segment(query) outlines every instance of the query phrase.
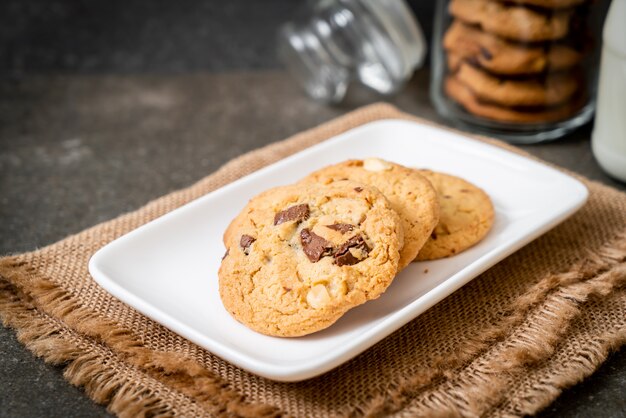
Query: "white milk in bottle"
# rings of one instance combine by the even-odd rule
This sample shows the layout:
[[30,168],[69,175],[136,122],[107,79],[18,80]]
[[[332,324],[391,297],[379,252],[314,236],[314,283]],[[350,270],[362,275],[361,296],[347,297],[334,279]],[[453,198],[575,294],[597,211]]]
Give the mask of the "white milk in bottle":
[[603,169],[610,175],[626,182],[626,0],[613,0],[606,19],[603,32],[603,46],[599,79],[597,103],[594,130],[592,134],[592,147],[594,155]]

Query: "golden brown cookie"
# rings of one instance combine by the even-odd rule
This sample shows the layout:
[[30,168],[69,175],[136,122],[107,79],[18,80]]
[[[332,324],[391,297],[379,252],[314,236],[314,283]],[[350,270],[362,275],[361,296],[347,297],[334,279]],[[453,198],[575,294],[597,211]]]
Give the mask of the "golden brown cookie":
[[519,41],[543,41],[560,39],[568,34],[570,20],[573,10],[558,10],[545,13],[525,7],[492,0],[453,0],[449,6],[449,10],[452,15],[466,23],[480,26],[485,31],[507,38]]
[[451,256],[457,254],[481,241],[491,228],[494,220],[494,210],[491,200],[484,191],[472,184],[456,176],[428,170],[419,170],[420,173],[430,181],[438,192],[440,207],[440,219],[431,237],[420,251],[416,260],[432,260]]
[[531,109],[518,109],[501,106],[479,100],[470,89],[460,82],[454,77],[447,77],[444,84],[444,89],[446,94],[461,105],[469,112],[475,115],[496,121],[512,123],[533,123],[552,122],[568,118],[579,110],[583,102],[580,98],[556,107]]
[[404,243],[399,264],[399,270],[407,266],[415,257],[430,235],[439,219],[439,206],[436,192],[425,178],[412,169],[377,158],[369,158],[364,160],[351,160],[323,168],[307,176],[301,183],[313,183],[330,184],[334,181],[348,179],[373,186],[380,190],[390,202],[393,209],[399,214],[404,230]]
[[443,40],[443,45],[448,53],[449,69],[454,72],[458,70],[462,61],[469,61],[477,64],[495,74],[508,75],[531,74],[541,73],[547,70],[558,71],[570,68],[578,64],[582,58],[582,54],[569,46],[558,44],[552,44],[546,47],[524,45],[508,41],[502,38],[467,25],[459,21],[454,21],[446,33]]
[[568,8],[572,7],[577,6],[585,2],[587,0],[513,0],[513,3],[529,5],[549,9],[557,9]]
[[522,106],[551,106],[563,103],[572,97],[576,93],[579,84],[577,76],[570,73],[548,74],[540,80],[535,79],[511,80],[499,79],[480,69],[466,63],[462,63],[455,78],[469,88],[478,99],[509,107]]
[[225,308],[239,321],[250,328],[264,334],[275,336],[299,336],[312,333],[328,327],[350,309],[367,301],[379,297],[391,283],[397,271],[403,237],[400,219],[385,197],[375,188],[346,180],[327,185],[301,184],[274,188],[252,199],[244,210],[244,215],[232,228],[226,243],[227,251],[219,270],[219,283],[220,295]]

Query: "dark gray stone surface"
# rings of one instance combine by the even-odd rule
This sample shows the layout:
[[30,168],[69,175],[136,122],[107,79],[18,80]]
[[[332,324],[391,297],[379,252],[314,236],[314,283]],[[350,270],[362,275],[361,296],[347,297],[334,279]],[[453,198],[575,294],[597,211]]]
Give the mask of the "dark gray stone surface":
[[13,331],[0,326],[0,380],[1,384],[0,397],[0,417],[106,417],[111,416],[103,408],[90,400],[81,389],[70,385],[63,379],[61,367],[48,365],[37,359],[18,342]]
[[[243,0],[216,1],[190,0],[181,3],[164,0],[111,0],[100,2],[85,0],[3,0],[0,5],[0,73],[15,76],[45,72],[116,73],[179,73],[193,71],[226,71],[236,69],[266,69],[280,67],[274,53],[275,32],[279,24],[301,15],[304,1],[284,0],[247,1]],[[432,28],[433,1],[410,0],[411,7],[417,11],[425,33],[429,34]]]
[[[273,53],[273,36],[277,24],[294,16],[296,8],[291,0],[240,1],[156,1],[4,0],[0,4],[0,230],[0,254],[32,250],[133,209],[154,198],[204,177],[233,157],[315,125],[377,98],[361,90],[351,92],[348,102],[335,108],[308,101],[281,71],[265,71],[279,67]],[[43,364],[18,342],[13,331],[0,327],[0,417],[66,417],[107,416],[106,411],[62,379],[62,368]],[[621,350],[590,378],[566,392],[541,415],[547,417],[626,416],[626,350]],[[607,184],[626,189],[603,174],[590,154],[588,127],[552,144],[524,147],[533,154]],[[394,102],[403,110],[440,122],[427,97],[428,72],[423,70]],[[430,28],[432,2],[411,1],[426,29]]]
[[182,3],[165,0],[142,1],[111,0],[102,2],[85,0],[3,0],[0,5],[0,73],[18,75],[54,71],[90,73],[114,72],[118,73],[141,72],[184,72],[202,70],[221,71],[237,68],[275,68],[273,40],[276,23],[288,20],[298,7],[298,2],[281,0],[247,1],[188,1]]

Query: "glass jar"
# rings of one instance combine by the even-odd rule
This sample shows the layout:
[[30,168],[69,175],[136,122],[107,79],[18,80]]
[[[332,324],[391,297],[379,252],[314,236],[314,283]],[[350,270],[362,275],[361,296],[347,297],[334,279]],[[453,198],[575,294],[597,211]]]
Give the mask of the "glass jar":
[[555,139],[562,136],[589,121],[594,113],[599,54],[598,39],[606,6],[603,2],[587,0],[437,0],[433,43],[431,97],[439,113],[461,127],[500,137],[514,143],[531,143]]
[[299,21],[286,23],[279,31],[278,44],[278,53],[288,70],[312,98],[323,102],[336,103],[342,100],[351,81],[357,81],[381,94],[394,94],[410,77],[416,68],[422,64],[426,49],[426,44],[420,27],[404,0],[320,0],[310,2],[310,9],[306,11],[306,18]]

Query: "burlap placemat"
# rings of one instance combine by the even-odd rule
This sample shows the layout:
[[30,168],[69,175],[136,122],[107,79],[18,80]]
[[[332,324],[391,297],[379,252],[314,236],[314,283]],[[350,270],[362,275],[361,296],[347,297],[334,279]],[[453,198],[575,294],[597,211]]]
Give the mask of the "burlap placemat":
[[[16,329],[21,342],[47,361],[65,365],[65,376],[72,384],[83,386],[88,395],[120,416],[231,416],[288,415],[310,417],[376,415],[421,416],[518,416],[533,413],[548,405],[562,390],[592,373],[612,350],[626,342],[626,195],[611,188],[583,179],[590,191],[589,201],[575,216],[495,266],[416,319],[353,360],[320,377],[298,383],[278,383],[244,372],[148,319],[107,294],[91,279],[86,266],[91,255],[111,240],[206,193],[302,149],[364,123],[385,118],[417,119],[388,105],[372,105],[288,139],[241,156],[189,188],[162,197],[137,210],[36,251],[0,259],[0,313],[5,324]],[[478,138],[520,153],[517,149],[487,138]]]

